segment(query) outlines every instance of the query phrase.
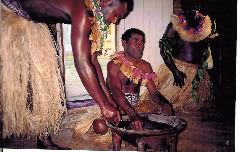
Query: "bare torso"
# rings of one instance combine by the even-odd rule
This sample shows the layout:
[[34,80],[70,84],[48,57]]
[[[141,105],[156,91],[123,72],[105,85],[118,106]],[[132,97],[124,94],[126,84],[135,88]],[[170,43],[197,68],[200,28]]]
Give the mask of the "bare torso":
[[[121,81],[122,87],[122,92],[127,93],[134,93],[138,94],[140,90],[141,82],[141,81],[137,84],[136,84],[128,78],[122,73],[120,73],[119,76]],[[147,68],[146,64],[142,61],[144,60],[140,60],[140,62],[136,63],[134,63],[134,67],[135,66],[140,69],[141,69],[141,70],[143,73],[148,72],[144,69]]]
[[177,58],[178,59],[189,63],[198,64],[201,62],[202,57],[204,50],[208,47],[206,41],[207,40],[203,40],[198,42],[188,42],[184,41],[177,36],[178,41],[177,42],[177,46],[176,44],[173,48],[173,54],[172,52],[173,57]]
[[140,85],[136,84],[131,81],[130,80],[130,79],[126,77],[126,76],[121,73],[120,77],[122,86],[122,92],[127,93],[137,93],[138,95],[139,91]]

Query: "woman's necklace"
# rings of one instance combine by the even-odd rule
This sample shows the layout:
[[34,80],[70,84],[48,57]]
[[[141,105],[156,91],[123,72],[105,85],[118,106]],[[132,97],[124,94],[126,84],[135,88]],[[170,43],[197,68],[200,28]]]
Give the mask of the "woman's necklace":
[[198,18],[200,18],[199,25],[195,28],[189,26],[187,21],[186,20],[185,16],[181,15],[180,16],[174,15],[171,16],[171,21],[173,24],[174,31],[175,30],[176,30],[181,38],[186,41],[191,42],[197,42],[202,40],[209,36],[211,33],[211,24],[212,26],[211,20],[209,16],[205,16],[198,12],[197,13],[195,17]]
[[91,10],[93,13],[94,17],[91,17],[91,23],[94,25],[91,27],[91,31],[92,31],[89,37],[89,39],[91,42],[91,54],[92,54],[97,51],[101,51],[103,48],[104,44],[104,40],[107,38],[109,30],[109,26],[105,23],[104,19],[103,14],[101,11],[100,2],[100,0],[85,0],[85,4],[88,10]]

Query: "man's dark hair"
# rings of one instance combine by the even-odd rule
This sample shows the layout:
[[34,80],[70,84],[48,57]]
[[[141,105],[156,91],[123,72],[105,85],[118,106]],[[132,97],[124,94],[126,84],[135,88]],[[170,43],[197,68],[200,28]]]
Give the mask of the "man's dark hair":
[[135,28],[133,28],[126,30],[124,33],[124,35],[123,33],[121,39],[127,42],[128,42],[128,41],[131,37],[132,34],[139,34],[143,36],[143,40],[145,44],[145,33],[144,32],[140,30]]
[[127,14],[125,14],[124,18],[126,18],[129,14],[132,10],[133,11],[134,4],[134,0],[119,0],[121,4],[122,3],[127,3]]

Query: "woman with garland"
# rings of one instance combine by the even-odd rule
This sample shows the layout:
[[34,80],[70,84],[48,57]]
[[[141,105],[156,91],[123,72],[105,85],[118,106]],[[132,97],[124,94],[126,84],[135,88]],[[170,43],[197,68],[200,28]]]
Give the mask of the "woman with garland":
[[1,0],[1,36],[0,77],[1,91],[0,108],[1,122],[3,126],[2,131],[3,138],[9,137],[13,135],[33,136],[44,135],[57,132],[62,115],[65,110],[61,102],[65,102],[63,84],[61,80],[57,63],[57,56],[52,43],[51,35],[46,24],[64,23],[72,25],[71,34],[72,49],[76,68],[79,75],[83,83],[87,90],[96,102],[100,108],[102,116],[107,120],[115,123],[119,121],[119,113],[110,102],[109,92],[106,88],[106,83],[101,81],[102,73],[95,56],[92,56],[94,52],[102,49],[104,40],[107,34],[108,29],[108,24],[113,23],[127,16],[133,9],[133,0]]
[[[157,73],[157,77],[156,84],[160,92],[172,103],[175,110],[185,112],[193,111],[198,109],[209,103],[213,97],[212,92],[212,85],[208,74],[206,70],[208,68],[212,68],[212,61],[210,49],[209,44],[209,39],[217,35],[216,30],[212,30],[212,23],[210,17],[201,13],[201,0],[180,0],[181,6],[183,10],[183,14],[177,15],[171,15],[171,21],[168,26],[162,38],[160,39],[159,44],[161,50],[160,52],[165,64],[161,65]],[[143,102],[150,99],[147,92],[142,95],[141,99]]]

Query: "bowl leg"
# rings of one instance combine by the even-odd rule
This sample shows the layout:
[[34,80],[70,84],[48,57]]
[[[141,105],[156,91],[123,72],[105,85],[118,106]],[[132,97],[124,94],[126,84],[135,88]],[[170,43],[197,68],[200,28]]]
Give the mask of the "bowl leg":
[[137,150],[140,151],[145,151],[145,147],[147,143],[146,142],[144,139],[145,138],[139,138],[137,139],[136,140],[137,146]]
[[115,151],[120,151],[121,147],[121,145],[122,141],[121,136],[120,136],[116,133],[112,132],[112,150]]

